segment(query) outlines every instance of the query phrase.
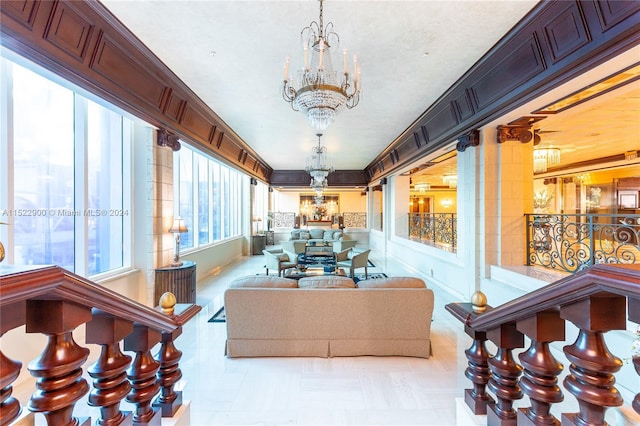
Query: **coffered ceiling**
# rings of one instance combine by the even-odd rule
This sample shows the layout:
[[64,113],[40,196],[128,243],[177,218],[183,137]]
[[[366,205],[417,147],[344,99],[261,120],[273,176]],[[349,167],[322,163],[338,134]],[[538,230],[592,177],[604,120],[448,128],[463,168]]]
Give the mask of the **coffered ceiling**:
[[[275,170],[302,169],[317,140],[316,133],[301,113],[293,111],[280,95],[285,57],[290,55],[292,68],[302,66],[303,59],[300,30],[318,17],[319,2],[315,0],[269,1],[143,1],[101,0],[103,4],[118,18]],[[362,69],[363,94],[358,106],[339,115],[334,125],[325,131],[322,141],[327,147],[331,164],[338,170],[362,170],[432,104],[538,2],[529,0],[509,1],[365,1],[325,0],[324,5],[324,23],[331,21],[340,37],[340,48],[356,54]],[[588,156],[605,156],[631,149],[640,149],[640,89],[637,82],[615,93],[547,118],[539,123],[543,145],[562,145],[564,162],[577,162]],[[561,97],[561,90],[534,105],[524,106],[513,114],[525,115]],[[585,81],[563,89],[566,94],[592,82]]]

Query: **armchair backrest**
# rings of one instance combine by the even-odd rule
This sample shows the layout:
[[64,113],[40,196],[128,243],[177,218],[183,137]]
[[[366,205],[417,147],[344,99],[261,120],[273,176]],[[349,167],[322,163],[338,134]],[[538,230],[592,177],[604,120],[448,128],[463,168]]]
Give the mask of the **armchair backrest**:
[[357,254],[352,257],[352,267],[354,268],[367,266],[368,258],[370,251],[371,250],[367,250],[365,251]]

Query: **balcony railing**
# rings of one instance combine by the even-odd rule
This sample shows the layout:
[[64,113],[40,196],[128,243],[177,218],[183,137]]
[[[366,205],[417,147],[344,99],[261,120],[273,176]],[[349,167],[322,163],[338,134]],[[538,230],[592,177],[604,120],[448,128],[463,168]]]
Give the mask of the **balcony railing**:
[[[40,333],[48,338],[38,359],[30,360],[27,369],[35,379],[35,390],[28,403],[29,411],[43,415],[48,425],[84,425],[92,422],[74,415],[75,404],[88,394],[88,405],[99,408],[99,418],[92,423],[103,425],[133,424],[138,425],[160,424],[160,417],[169,417],[174,422],[182,405],[182,393],[173,389],[183,376],[178,364],[183,354],[174,345],[174,340],[182,333],[182,326],[200,311],[200,307],[192,304],[175,304],[175,299],[169,295],[161,301],[162,308],[151,309],[59,267],[0,267],[0,335],[24,325],[26,333]],[[9,358],[16,355],[0,352],[0,425],[10,424],[22,415],[23,409],[20,401],[12,396],[13,386],[21,371],[23,362]],[[86,371],[93,380],[91,387],[83,376],[83,367],[89,357],[90,350],[74,342],[73,331],[84,324],[87,344],[96,344],[100,352],[96,361],[87,367]],[[120,405],[124,400],[131,405],[133,411],[121,411]],[[159,349],[155,356],[151,353],[157,345]]]
[[573,273],[591,265],[604,263],[625,264],[640,263],[640,215],[571,214],[526,214],[527,250],[527,266],[537,265]]
[[[472,339],[471,346],[465,352],[469,364],[464,375],[471,381],[472,387],[465,390],[464,401],[475,415],[486,414],[488,425],[559,425],[560,421],[551,414],[552,407],[565,399],[558,379],[565,366],[553,356],[551,343],[565,341],[565,320],[573,323],[578,330],[576,341],[563,346],[562,350],[569,363],[569,371],[562,383],[563,388],[577,400],[579,413],[562,413],[561,424],[588,426],[605,425],[605,412],[610,407],[631,406],[634,412],[640,415],[640,394],[635,394],[633,400],[626,403],[615,385],[615,374],[621,370],[626,353],[612,354],[605,342],[605,334],[612,330],[626,330],[628,320],[636,324],[640,323],[640,265],[596,265],[493,309],[483,303],[483,295],[474,294],[476,303],[453,303],[446,306],[447,310],[464,324],[465,331]],[[529,397],[530,406],[514,410],[514,403],[525,396]],[[519,365],[513,350],[525,346],[525,335],[531,340],[528,349],[518,354]],[[487,339],[497,346],[495,355],[490,355],[485,345]],[[636,374],[640,374],[640,356],[631,356]]]
[[410,239],[419,241],[425,244],[433,245],[437,248],[454,252],[456,251],[457,233],[457,218],[455,213],[409,213],[409,218],[408,222],[409,226],[408,233]]

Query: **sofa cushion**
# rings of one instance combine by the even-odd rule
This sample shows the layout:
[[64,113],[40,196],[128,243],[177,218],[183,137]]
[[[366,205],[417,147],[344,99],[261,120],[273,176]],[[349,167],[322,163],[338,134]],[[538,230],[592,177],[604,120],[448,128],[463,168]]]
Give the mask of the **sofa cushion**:
[[355,288],[355,283],[351,278],[342,276],[318,276],[314,277],[307,277],[301,278],[298,282],[298,287],[301,288]]
[[343,238],[343,232],[341,231],[334,231],[333,234],[332,239],[335,240],[339,240]]
[[274,254],[278,259],[285,262],[290,260],[290,258],[288,254],[286,253],[278,253]]
[[307,240],[311,238],[311,234],[307,231],[300,230],[300,236],[299,238],[303,240]]
[[264,275],[257,275],[253,276],[249,276],[237,278],[232,281],[229,286],[231,288],[297,288],[298,284],[296,280],[287,278],[276,277]]
[[294,240],[300,239],[300,230],[292,230],[291,233],[291,239]]
[[370,279],[358,281],[357,288],[426,288],[426,284],[422,279],[413,277],[388,277],[386,278],[382,278]]
[[333,239],[334,232],[329,230],[325,230],[323,236],[323,240],[333,240],[334,238]]
[[311,240],[312,239],[323,239],[324,231],[323,229],[319,228],[312,228],[308,231],[310,235]]

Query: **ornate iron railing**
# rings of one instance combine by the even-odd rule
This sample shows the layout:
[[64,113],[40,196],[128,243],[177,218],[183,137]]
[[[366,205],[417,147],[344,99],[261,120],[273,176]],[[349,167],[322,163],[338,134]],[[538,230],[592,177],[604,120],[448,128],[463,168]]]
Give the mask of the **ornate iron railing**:
[[448,250],[455,252],[457,240],[457,216],[453,213],[409,213],[408,230],[409,239],[417,240],[423,243],[432,245],[441,249]]
[[595,264],[627,264],[640,263],[640,215],[570,214],[525,214],[527,238],[527,266],[537,265],[569,272],[575,272]]

